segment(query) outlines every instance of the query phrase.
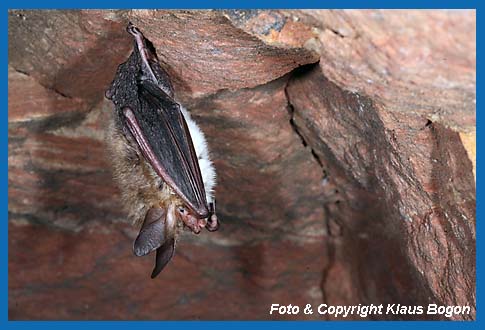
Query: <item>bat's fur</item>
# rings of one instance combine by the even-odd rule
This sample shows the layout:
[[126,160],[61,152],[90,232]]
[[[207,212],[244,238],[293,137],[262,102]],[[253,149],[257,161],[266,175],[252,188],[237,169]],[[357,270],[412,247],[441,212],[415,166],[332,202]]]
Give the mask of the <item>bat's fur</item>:
[[214,201],[214,189],[216,182],[216,175],[214,167],[211,161],[207,143],[204,135],[202,131],[199,127],[191,117],[189,113],[185,108],[181,106],[182,113],[187,123],[194,146],[194,147],[198,160],[205,189],[207,202],[210,203]]
[[[121,190],[123,204],[132,223],[138,226],[142,224],[146,214],[151,207],[162,207],[166,210],[170,202],[182,206],[183,202],[173,191],[157,174],[141,153],[135,141],[128,133],[126,136],[117,122],[115,112],[112,112],[112,117],[110,121],[107,137],[107,142],[110,152],[110,156],[113,166],[113,175]],[[208,202],[212,202],[214,198],[213,191],[216,181],[215,170],[210,158],[206,140],[203,133],[185,109],[181,107],[185,119],[191,135],[199,164]],[[177,224],[181,227],[182,223]]]

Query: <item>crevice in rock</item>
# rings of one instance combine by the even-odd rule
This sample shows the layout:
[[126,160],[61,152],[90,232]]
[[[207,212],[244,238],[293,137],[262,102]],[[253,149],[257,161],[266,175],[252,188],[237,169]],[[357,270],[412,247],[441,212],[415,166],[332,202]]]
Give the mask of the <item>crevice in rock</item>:
[[433,123],[432,121],[428,119],[424,127],[422,128],[424,129],[430,127],[432,127]]
[[292,129],[299,138],[303,146],[309,148],[313,158],[317,163],[323,172],[323,177],[322,179],[327,177],[327,174],[324,168],[323,164],[321,160],[313,148],[309,146],[305,138],[299,129],[295,122],[294,118],[295,110],[293,105],[290,99],[287,88],[289,83],[294,76],[299,75],[303,75],[313,69],[315,65],[318,65],[318,62],[312,64],[304,65],[297,68],[290,73],[285,85],[284,89],[285,95],[287,102],[288,111],[290,115],[289,123]]
[[[47,91],[52,92],[59,96],[68,100],[72,100],[72,103],[76,110],[65,112],[48,114],[37,117],[33,117],[26,120],[21,119],[13,121],[9,123],[9,129],[25,128],[29,131],[34,133],[50,131],[54,131],[60,128],[73,128],[79,126],[87,117],[92,111],[97,109],[97,103],[90,104],[81,102],[81,99],[66,94],[54,87],[48,86],[42,83],[28,72],[17,68],[17,67],[10,65],[10,68],[17,73],[33,79],[40,87]],[[54,109],[58,107],[56,102],[52,100],[53,104],[50,106]]]
[[11,66],[15,72],[26,76],[35,79],[37,83],[45,89],[53,92],[65,98],[69,99],[73,99],[73,97],[64,93],[60,91],[56,88],[51,86],[46,85],[42,83],[38,80],[31,76],[28,72],[17,68],[13,66]]
[[342,34],[337,30],[333,28],[328,28],[329,32],[330,31],[341,38],[346,38],[346,36]]
[[[314,68],[319,63],[302,66],[291,72],[287,80],[284,88],[287,105],[290,116],[289,122],[292,129],[299,138],[304,148],[309,148],[309,149],[314,160],[318,165],[322,172],[322,183],[328,182],[329,178],[328,177],[327,171],[322,161],[316,152],[308,143],[295,121],[295,108],[292,103],[288,90],[288,85],[293,77],[299,75],[304,75]],[[335,244],[332,239],[333,233],[330,223],[328,205],[326,201],[322,206],[325,216],[323,220],[325,223],[325,227],[327,238],[325,243],[327,252],[326,257],[326,263],[322,270],[322,276],[320,286],[323,303],[329,303],[328,295],[325,289],[328,281],[330,271],[334,266],[336,257]],[[325,315],[325,319],[329,319],[329,315]],[[335,190],[337,195],[339,190]],[[335,201],[340,203],[340,200]]]
[[[430,188],[433,196],[442,196],[433,192],[439,187],[443,193],[449,185],[449,193],[443,194],[439,203],[452,205],[458,189],[466,189],[468,182],[457,184],[463,175],[456,175],[458,159],[464,158],[456,155],[464,153],[451,145],[459,142],[459,138],[446,130],[431,144],[427,132],[417,133],[427,128],[434,132],[435,125],[430,119],[423,123],[422,118],[402,117],[396,133],[391,130],[396,124],[365,95],[347,91],[333,83],[318,69],[299,77],[294,74],[288,82],[285,89],[291,117],[290,124],[305,146],[318,155],[317,160],[322,169],[326,167],[331,173],[331,185],[321,189],[328,194],[340,187],[342,200],[338,198],[324,204],[327,230],[327,261],[322,273],[322,294],[327,303],[346,295],[336,291],[334,284],[337,276],[349,276],[353,287],[339,285],[348,295],[362,303],[376,301],[406,304],[433,301],[441,305],[446,301],[436,293],[440,291],[432,284],[444,277],[455,277],[437,273],[433,281],[434,266],[427,263],[424,250],[421,245],[430,244],[429,249],[446,244],[450,248],[469,252],[467,243],[460,245],[452,243],[459,236],[463,242],[469,242],[473,232],[465,225],[453,227],[446,212],[454,213],[453,219],[459,219],[465,209],[461,205],[436,214],[433,220],[444,223],[431,225],[427,232],[434,231],[442,235],[440,243],[428,242],[428,234],[409,235],[414,225],[411,218],[424,208]],[[407,146],[418,143],[422,158],[431,156],[432,168],[431,184],[422,186],[422,181],[427,182],[428,176],[417,177],[422,179],[410,182],[406,178],[417,176],[412,152]],[[456,282],[465,287],[471,287],[467,274],[456,277]],[[410,246],[418,251],[418,257],[411,257],[404,249]],[[378,283],[393,283],[392,289],[378,288]],[[421,266],[433,268],[425,274],[419,272]],[[467,258],[457,258],[456,264],[469,262]],[[396,283],[403,286],[404,290],[394,289]],[[450,297],[459,296],[454,292],[447,292]],[[405,192],[397,183],[408,186]],[[443,147],[437,154],[435,144]],[[342,260],[344,255],[356,255],[347,259]],[[451,241],[443,243],[445,235]],[[407,270],[395,272],[400,267]],[[324,116],[325,120],[320,122],[320,116]],[[447,264],[443,270],[452,268]],[[449,173],[447,178],[442,173]]]
[[30,74],[26,71],[18,69],[14,67],[12,67],[14,70],[16,72],[23,75],[30,77]]
[[58,90],[57,88],[53,87],[49,87],[43,86],[46,88],[58,94],[63,97],[70,99],[72,99],[72,97]]

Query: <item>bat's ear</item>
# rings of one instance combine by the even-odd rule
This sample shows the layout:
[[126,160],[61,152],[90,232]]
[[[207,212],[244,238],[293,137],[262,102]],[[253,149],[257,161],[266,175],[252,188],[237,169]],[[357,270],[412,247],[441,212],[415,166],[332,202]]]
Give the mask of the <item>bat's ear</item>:
[[156,258],[156,262],[155,267],[151,275],[152,279],[156,277],[163,269],[171,259],[174,254],[175,242],[174,238],[171,238],[165,242],[162,246],[157,249]]
[[152,207],[147,213],[143,224],[140,230],[139,234],[134,243],[133,249],[135,256],[142,256],[147,254],[163,245],[165,242],[166,228],[165,230],[166,218],[166,210],[162,208],[158,208]]

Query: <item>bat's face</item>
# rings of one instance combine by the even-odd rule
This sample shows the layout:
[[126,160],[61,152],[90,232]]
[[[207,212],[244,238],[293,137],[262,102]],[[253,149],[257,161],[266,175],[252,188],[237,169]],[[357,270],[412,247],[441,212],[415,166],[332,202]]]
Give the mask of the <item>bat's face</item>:
[[[189,115],[186,119],[180,105],[173,99],[173,89],[167,74],[161,67],[153,44],[131,23],[126,30],[135,38],[134,49],[128,60],[119,66],[115,78],[105,96],[115,103],[116,111],[115,124],[127,150],[119,153],[123,167],[121,176],[133,183],[132,177],[137,177],[136,184],[120,184],[124,195],[134,196],[129,202],[137,209],[146,210],[140,215],[143,219],[143,224],[134,245],[134,253],[139,257],[157,249],[156,266],[151,277],[156,276],[170,260],[174,252],[176,231],[182,226],[190,228],[195,234],[205,227],[210,231],[217,230],[218,224],[213,204],[207,197],[199,165],[199,153],[195,150],[187,120],[191,120]],[[136,156],[126,156],[134,151]]]

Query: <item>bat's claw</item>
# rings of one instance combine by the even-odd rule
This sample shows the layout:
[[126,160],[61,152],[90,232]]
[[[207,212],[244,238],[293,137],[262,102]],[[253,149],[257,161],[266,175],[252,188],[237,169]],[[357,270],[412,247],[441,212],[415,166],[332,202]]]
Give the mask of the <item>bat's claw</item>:
[[207,224],[208,220],[206,219],[199,219],[198,222],[199,227],[204,228]]
[[133,35],[134,36],[140,35],[141,33],[139,29],[131,22],[129,22],[127,28],[126,27],[127,32]]
[[209,209],[210,215],[208,219],[207,220],[206,229],[211,232],[217,231],[219,227],[219,222],[216,214],[215,205],[215,199],[213,202],[209,203]]
[[208,219],[206,227],[207,230],[211,232],[217,231],[219,227],[219,222],[217,217],[216,214],[212,214]]

